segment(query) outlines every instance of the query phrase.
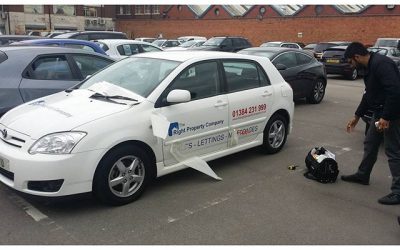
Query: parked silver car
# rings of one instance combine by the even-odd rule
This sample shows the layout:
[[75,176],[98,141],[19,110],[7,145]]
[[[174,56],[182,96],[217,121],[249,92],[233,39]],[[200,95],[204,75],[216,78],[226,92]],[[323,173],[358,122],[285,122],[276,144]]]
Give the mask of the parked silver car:
[[0,48],[0,116],[12,108],[16,106],[40,97],[52,94],[66,89],[74,85],[115,61],[107,56],[78,49],[58,47],[32,46],[11,46]]

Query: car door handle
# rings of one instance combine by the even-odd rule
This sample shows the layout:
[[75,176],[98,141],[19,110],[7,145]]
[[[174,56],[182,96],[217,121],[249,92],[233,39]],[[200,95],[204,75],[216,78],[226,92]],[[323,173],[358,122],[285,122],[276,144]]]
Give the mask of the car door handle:
[[220,107],[227,106],[228,103],[224,101],[218,101],[215,105],[214,103],[214,107],[218,107],[216,108]]
[[272,92],[271,92],[267,90],[263,92],[265,93],[262,94],[263,97],[270,96],[272,95]]

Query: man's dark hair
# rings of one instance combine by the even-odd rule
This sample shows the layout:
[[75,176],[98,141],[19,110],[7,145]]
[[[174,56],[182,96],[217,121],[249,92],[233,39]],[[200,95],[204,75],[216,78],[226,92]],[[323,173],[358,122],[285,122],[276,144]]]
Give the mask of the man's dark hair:
[[345,59],[352,58],[357,54],[358,55],[364,56],[368,54],[369,53],[368,51],[362,43],[358,42],[352,42],[346,49],[344,55],[344,57]]

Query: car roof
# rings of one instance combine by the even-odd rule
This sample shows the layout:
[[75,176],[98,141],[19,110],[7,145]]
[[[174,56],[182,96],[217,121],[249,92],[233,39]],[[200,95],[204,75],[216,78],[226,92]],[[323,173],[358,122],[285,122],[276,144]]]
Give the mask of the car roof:
[[124,39],[100,39],[98,40],[94,40],[97,42],[101,42],[112,45],[125,44],[151,44],[153,46],[155,45],[147,42],[145,42],[136,40]]
[[297,49],[293,48],[281,47],[253,47],[244,49],[242,50],[246,51],[261,51],[276,52],[276,53],[284,51],[291,51],[302,52],[302,50]]
[[219,59],[223,58],[242,59],[254,59],[254,56],[234,53],[227,52],[211,51],[198,51],[192,50],[186,51],[167,51],[160,52],[154,52],[142,53],[134,55],[133,57],[138,57],[155,58],[176,61],[183,62],[194,59]]
[[327,50],[331,50],[329,51],[336,50],[347,50],[345,49],[349,46],[334,46],[329,48],[325,49]]
[[90,54],[92,55],[101,56],[105,58],[113,59],[95,52],[91,52],[86,50],[80,49],[63,47],[35,46],[9,46],[5,47],[0,47],[0,51],[2,51],[6,53],[11,52],[11,53],[16,52],[20,52],[26,54],[42,54],[63,53],[67,53],[71,54],[78,53]]
[[60,38],[45,38],[45,39],[27,40],[21,41],[21,43],[54,43],[58,42],[67,43],[84,44],[93,44],[93,42],[85,40],[74,39]]
[[35,39],[39,39],[43,37],[39,36],[25,35],[0,35],[0,38],[20,38]]

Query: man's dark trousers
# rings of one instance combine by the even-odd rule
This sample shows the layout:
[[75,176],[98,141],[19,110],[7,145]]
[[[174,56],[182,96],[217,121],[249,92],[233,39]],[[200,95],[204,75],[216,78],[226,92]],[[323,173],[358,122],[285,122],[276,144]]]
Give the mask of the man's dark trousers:
[[391,172],[392,178],[392,184],[391,189],[393,193],[400,194],[400,120],[390,121],[388,129],[384,130],[384,132],[377,132],[375,125],[375,119],[371,119],[369,128],[364,140],[364,153],[363,158],[358,169],[357,174],[365,178],[365,179],[369,179],[372,169],[376,161],[380,145],[383,139],[384,140],[385,152],[388,158],[389,167]]

